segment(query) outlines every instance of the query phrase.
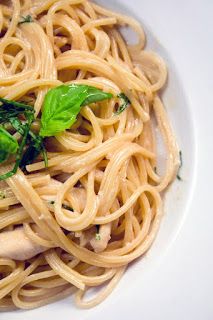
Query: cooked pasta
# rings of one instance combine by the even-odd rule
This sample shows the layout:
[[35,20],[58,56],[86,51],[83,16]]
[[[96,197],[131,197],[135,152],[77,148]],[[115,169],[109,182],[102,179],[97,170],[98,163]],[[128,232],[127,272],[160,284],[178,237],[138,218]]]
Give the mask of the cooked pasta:
[[[18,308],[27,309],[36,308],[73,294],[76,305],[83,308],[92,307],[103,301],[111,292],[123,274],[129,263],[146,253],[154,241],[163,215],[162,194],[176,176],[179,165],[179,151],[164,107],[158,92],[164,87],[167,77],[167,70],[163,59],[153,52],[145,50],[145,35],[140,24],[132,18],[106,9],[93,2],[84,0],[13,0],[0,2],[0,97],[33,106],[35,119],[31,124],[31,131],[37,134],[42,124],[41,116],[44,111],[44,101],[49,91],[62,85],[77,85],[71,88],[97,88],[99,92],[107,93],[110,98],[90,103],[85,102],[72,125],[62,132],[44,137],[44,144],[47,151],[48,166],[41,153],[22,170],[20,165],[14,174],[0,182],[0,310],[9,310]],[[10,171],[14,161],[13,154],[18,147],[22,133],[7,125],[8,133],[15,141],[11,156],[0,165],[0,175]],[[164,142],[167,154],[164,173],[160,176],[157,169],[158,149],[156,142],[156,126]],[[130,27],[138,36],[137,44],[129,45],[122,34],[122,26]],[[84,296],[90,288],[103,286],[94,297],[87,300]],[[126,105],[122,108],[120,97],[126,100]],[[19,125],[24,123],[24,118],[18,118]],[[51,131],[56,128],[52,124]]]

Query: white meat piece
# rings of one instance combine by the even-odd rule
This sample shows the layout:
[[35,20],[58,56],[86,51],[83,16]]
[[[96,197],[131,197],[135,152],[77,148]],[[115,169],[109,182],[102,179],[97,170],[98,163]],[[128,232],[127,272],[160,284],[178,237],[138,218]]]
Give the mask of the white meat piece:
[[111,239],[111,223],[107,223],[109,224],[101,225],[99,231],[100,238],[98,239],[95,238],[97,237],[93,237],[93,238],[90,242],[91,245],[96,253],[98,253],[104,251],[106,248],[110,239]]
[[7,231],[0,233],[0,258],[7,258],[17,260],[26,260],[31,258],[38,254],[43,252],[47,250],[49,248],[41,246],[29,239],[24,232],[23,226],[12,231]]

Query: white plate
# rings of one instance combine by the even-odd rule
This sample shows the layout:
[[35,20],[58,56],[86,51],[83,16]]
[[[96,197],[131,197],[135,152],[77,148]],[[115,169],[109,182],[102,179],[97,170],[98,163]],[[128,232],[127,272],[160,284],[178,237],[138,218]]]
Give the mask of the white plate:
[[[150,251],[144,258],[139,260],[131,266],[111,296],[102,304],[91,310],[78,310],[73,306],[71,298],[31,311],[21,311],[1,314],[0,318],[4,320],[8,319],[17,320],[26,316],[29,319],[56,319],[60,317],[64,319],[117,319],[130,319],[130,318],[151,320],[158,319],[194,319],[213,319],[213,305],[212,300],[213,278],[212,274],[213,260],[210,246],[213,238],[212,233],[213,224],[210,220],[213,213],[211,206],[211,189],[213,158],[212,148],[213,128],[213,105],[211,96],[213,89],[213,43],[212,39],[213,21],[213,0],[202,1],[148,0],[97,1],[97,2],[131,15],[135,15],[145,26],[145,30],[148,36],[148,46],[159,53],[166,59],[169,69],[169,84],[164,96],[164,101],[183,153],[183,168],[181,172],[184,181],[173,184],[166,196],[166,213],[157,239]],[[183,226],[177,239],[175,239],[182,224]]]

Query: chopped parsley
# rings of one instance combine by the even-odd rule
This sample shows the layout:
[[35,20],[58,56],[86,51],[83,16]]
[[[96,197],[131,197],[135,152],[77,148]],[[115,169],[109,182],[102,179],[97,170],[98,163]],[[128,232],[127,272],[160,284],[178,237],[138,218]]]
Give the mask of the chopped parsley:
[[100,228],[100,225],[96,225],[96,231],[95,238],[98,242],[99,241],[101,240],[101,236],[99,232]]
[[180,163],[178,171],[177,176],[176,176],[178,180],[182,181],[182,179],[180,175],[180,169],[182,168],[183,162],[182,155],[182,151],[179,151],[179,155]]
[[4,191],[0,191],[0,200],[7,198],[6,197],[6,192]]
[[65,204],[62,204],[62,208],[64,208],[65,209],[73,212],[73,209],[69,206]]
[[21,19],[18,24],[29,23],[33,22],[32,16],[30,15],[26,15],[28,16],[21,16]]
[[121,99],[121,104],[118,108],[118,109],[115,113],[115,115],[118,115],[122,113],[131,103],[129,99],[124,93],[121,93],[116,96]]
[[100,233],[96,233],[95,235],[95,239],[98,241],[102,240],[101,239]]
[[[65,209],[73,212],[73,209],[69,206],[65,204],[62,204],[62,208],[64,208]],[[50,203],[48,204],[54,205],[55,203],[56,202],[52,200],[48,202]]]

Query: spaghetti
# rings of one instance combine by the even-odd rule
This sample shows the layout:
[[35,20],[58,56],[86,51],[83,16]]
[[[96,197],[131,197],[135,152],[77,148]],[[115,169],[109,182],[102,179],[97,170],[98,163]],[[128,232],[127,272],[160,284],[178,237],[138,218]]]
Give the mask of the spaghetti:
[[[49,90],[62,84],[78,84],[92,86],[112,94],[112,99],[93,103],[82,108],[73,127],[54,137],[46,138],[45,143],[47,149],[48,163],[47,169],[41,155],[37,160],[26,167],[26,172],[19,169],[15,175],[0,183],[0,310],[9,310],[17,308],[28,309],[35,308],[63,298],[72,294],[77,305],[83,308],[92,307],[101,302],[109,295],[123,274],[128,264],[145,253],[150,247],[156,236],[162,216],[162,193],[174,179],[179,165],[178,149],[163,105],[157,92],[165,85],[167,73],[164,61],[155,53],[144,50],[145,36],[140,24],[132,18],[110,11],[92,2],[84,0],[12,0],[13,1],[0,3],[0,96],[11,100],[22,101],[34,106],[37,119],[33,124],[35,132],[40,124],[40,120],[44,98]],[[157,152],[155,132],[154,128],[156,123],[163,138],[167,152],[165,173],[160,177],[156,171]],[[136,32],[139,41],[134,45],[129,45],[121,34],[121,26],[128,26]],[[128,98],[131,105],[117,115],[118,101],[117,96],[122,91]],[[105,287],[93,298],[85,301],[84,294],[92,287],[101,286]],[[0,165],[0,173],[7,171],[11,164]]]

